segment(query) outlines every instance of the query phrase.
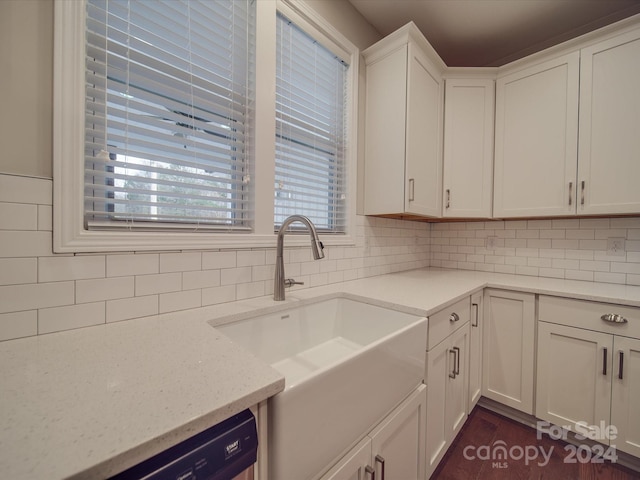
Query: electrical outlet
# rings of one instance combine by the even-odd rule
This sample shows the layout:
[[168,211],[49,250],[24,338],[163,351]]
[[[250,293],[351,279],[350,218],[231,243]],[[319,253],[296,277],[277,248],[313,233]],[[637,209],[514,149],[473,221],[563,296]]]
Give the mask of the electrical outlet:
[[608,238],[607,243],[607,255],[614,256],[625,256],[625,238]]
[[486,238],[486,248],[489,250],[494,250],[496,247],[497,236],[489,236],[487,237]]

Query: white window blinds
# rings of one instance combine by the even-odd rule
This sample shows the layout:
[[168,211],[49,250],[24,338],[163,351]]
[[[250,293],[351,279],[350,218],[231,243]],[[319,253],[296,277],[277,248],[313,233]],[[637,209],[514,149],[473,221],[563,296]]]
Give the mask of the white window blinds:
[[308,216],[320,231],[342,233],[346,228],[346,170],[345,166],[346,138],[346,101],[348,65],[329,50],[321,45],[282,15],[278,13],[277,26],[276,138],[275,184],[275,225],[277,229],[288,215],[299,214]]
[[249,228],[252,220],[250,196],[251,182],[249,128],[253,98],[255,27],[255,0],[212,1],[208,0],[88,0],[86,15],[85,203],[85,221],[90,227],[111,226],[124,223],[128,227],[159,225],[221,227],[231,230]]

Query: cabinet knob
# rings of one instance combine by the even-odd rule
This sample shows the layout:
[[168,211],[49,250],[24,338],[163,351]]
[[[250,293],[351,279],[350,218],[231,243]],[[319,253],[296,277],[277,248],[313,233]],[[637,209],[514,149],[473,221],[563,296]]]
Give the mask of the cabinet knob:
[[611,323],[619,324],[623,324],[628,323],[628,320],[624,317],[623,316],[618,314],[609,313],[601,316],[601,320]]
[[459,321],[459,315],[455,312],[451,314],[449,318],[450,322],[455,322]]

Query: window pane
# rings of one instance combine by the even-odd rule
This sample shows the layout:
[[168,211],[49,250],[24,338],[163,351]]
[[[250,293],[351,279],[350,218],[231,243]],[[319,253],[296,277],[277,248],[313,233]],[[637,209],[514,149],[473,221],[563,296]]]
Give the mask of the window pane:
[[250,123],[253,98],[253,56],[255,41],[255,3],[247,0],[219,1],[176,0],[162,1],[89,0],[87,4],[86,56],[85,189],[85,216],[88,222],[99,220],[118,220],[210,224],[232,227],[248,226],[251,222],[250,187]]
[[275,200],[275,224],[277,229],[288,215],[299,214],[308,216],[318,229],[333,232],[344,232],[346,220],[346,171],[345,167],[346,111],[346,85],[348,67],[345,63],[279,13],[277,21],[276,135]]

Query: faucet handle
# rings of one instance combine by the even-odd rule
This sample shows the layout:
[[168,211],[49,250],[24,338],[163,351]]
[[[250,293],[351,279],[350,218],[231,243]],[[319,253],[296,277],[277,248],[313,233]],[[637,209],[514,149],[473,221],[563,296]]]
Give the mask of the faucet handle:
[[294,285],[304,285],[304,282],[300,282],[296,281],[293,279],[289,278],[284,280],[284,285],[286,288],[290,287]]

